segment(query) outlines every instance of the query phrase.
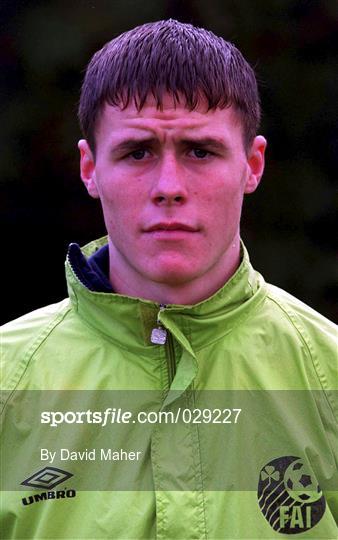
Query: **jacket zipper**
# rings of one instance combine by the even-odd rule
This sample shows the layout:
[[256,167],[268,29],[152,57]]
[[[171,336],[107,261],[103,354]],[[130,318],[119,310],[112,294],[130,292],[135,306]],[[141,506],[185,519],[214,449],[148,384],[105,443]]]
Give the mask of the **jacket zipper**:
[[169,386],[170,386],[174,378],[176,371],[176,366],[174,345],[173,338],[170,332],[165,329],[161,323],[159,318],[160,312],[166,308],[166,305],[162,304],[161,303],[157,318],[157,328],[152,329],[151,338],[151,343],[165,345],[165,347],[167,362],[168,376]]
[[175,352],[172,334],[168,332],[165,351],[166,350],[167,361],[168,373],[168,378],[169,386],[170,386],[175,376],[176,370]]
[[[152,343],[157,344],[165,345],[165,348],[167,360],[168,377],[169,385],[170,386],[175,376],[176,370],[175,352],[174,347],[173,338],[170,332],[167,331],[160,322],[159,317],[160,312],[166,308],[166,304],[160,304],[160,307],[157,318],[157,328],[153,328],[150,339]],[[79,281],[82,282],[82,281],[77,274],[70,261],[67,254],[68,261],[73,272]]]

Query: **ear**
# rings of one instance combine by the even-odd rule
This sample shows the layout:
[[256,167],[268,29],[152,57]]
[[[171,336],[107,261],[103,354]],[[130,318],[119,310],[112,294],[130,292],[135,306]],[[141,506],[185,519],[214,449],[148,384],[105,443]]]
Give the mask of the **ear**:
[[259,184],[264,171],[265,161],[265,151],[267,144],[266,139],[262,136],[256,136],[249,151],[247,160],[249,172],[246,182],[244,192],[248,194],[255,191]]
[[80,172],[81,178],[90,196],[94,198],[99,198],[99,193],[97,188],[95,162],[93,154],[91,150],[87,141],[83,139],[78,142],[78,147],[80,151]]

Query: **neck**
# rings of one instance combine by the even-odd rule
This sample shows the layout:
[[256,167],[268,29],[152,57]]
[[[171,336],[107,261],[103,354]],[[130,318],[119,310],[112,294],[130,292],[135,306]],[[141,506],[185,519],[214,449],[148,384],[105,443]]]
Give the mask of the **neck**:
[[116,293],[133,297],[142,298],[160,304],[169,304],[192,305],[200,302],[210,297],[226,283],[236,271],[240,263],[240,242],[239,237],[229,246],[227,251],[219,261],[203,275],[185,282],[179,283],[170,283],[154,281],[147,279],[130,267],[126,267],[121,261],[118,253],[114,247],[109,244],[110,269],[110,279],[113,289]]

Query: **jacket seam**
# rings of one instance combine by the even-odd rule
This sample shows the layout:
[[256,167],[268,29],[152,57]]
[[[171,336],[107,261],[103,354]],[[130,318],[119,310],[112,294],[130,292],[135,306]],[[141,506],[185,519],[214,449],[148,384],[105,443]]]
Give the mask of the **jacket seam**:
[[208,341],[205,345],[195,349],[196,352],[199,352],[220,341],[230,334],[237,328],[245,322],[252,314],[252,313],[257,314],[257,312],[261,307],[265,301],[267,296],[265,294],[255,305],[248,307],[246,311],[235,320],[230,328],[228,328],[226,332],[219,335],[213,340]]
[[271,295],[267,293],[267,298],[277,305],[279,309],[283,312],[293,327],[296,331],[300,339],[305,346],[312,364],[315,374],[325,396],[328,405],[331,411],[336,423],[337,423],[337,419],[336,415],[335,408],[331,402],[330,395],[330,390],[328,387],[328,382],[326,377],[324,373],[319,373],[318,369],[318,365],[316,365],[315,359],[312,352],[312,347],[310,343],[311,339],[307,336],[304,330],[303,326],[295,313],[291,313],[283,304],[278,301]]
[[[205,499],[205,493],[203,477],[202,461],[201,448],[199,428],[198,424],[196,424],[196,437],[195,437],[197,445],[198,451],[198,476],[200,477],[201,491],[201,499],[202,505],[201,503],[203,514],[203,528],[204,538],[208,539],[207,528],[206,514]],[[192,401],[195,409],[195,400],[194,385],[193,381],[191,386],[192,392]],[[192,426],[195,424],[191,424]]]
[[98,335],[107,342],[127,352],[139,352],[139,349],[146,349],[147,351],[151,350],[155,347],[161,348],[163,346],[159,345],[153,345],[155,344],[149,345],[142,345],[135,346],[131,348],[130,345],[131,344],[125,345],[117,340],[113,337],[106,333],[101,330],[87,321],[86,318],[81,315],[77,309],[76,313],[80,320],[82,324],[84,324],[94,335]]
[[[152,450],[151,455],[151,460],[153,469],[155,502],[156,514],[156,538],[159,540],[163,538],[164,539],[163,533],[165,532],[167,525],[167,510],[163,494],[163,482],[161,466],[161,461],[158,453],[158,449],[160,442],[160,435],[158,425],[153,431],[151,439],[152,440],[151,445]],[[167,383],[166,379],[167,375],[167,371],[166,356],[161,354],[163,349],[159,348],[161,386],[162,406],[170,387],[166,388]]]
[[[28,349],[23,355],[23,357],[16,370],[8,381],[9,393],[3,404],[0,414],[1,414],[24,376],[33,357],[43,343],[50,335],[53,331],[64,319],[71,310],[71,306],[69,306],[65,312],[59,312],[46,324]],[[13,384],[13,388],[11,389],[11,384]],[[61,307],[63,311],[65,308]]]

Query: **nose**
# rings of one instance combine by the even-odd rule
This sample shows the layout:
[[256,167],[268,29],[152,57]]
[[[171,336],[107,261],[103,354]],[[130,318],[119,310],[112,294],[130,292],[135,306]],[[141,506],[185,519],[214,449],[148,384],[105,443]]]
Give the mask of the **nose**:
[[172,155],[166,156],[162,159],[159,167],[155,172],[156,177],[154,179],[154,183],[152,187],[151,196],[152,201],[157,205],[181,205],[185,203],[188,196],[184,173],[180,168],[175,156]]

